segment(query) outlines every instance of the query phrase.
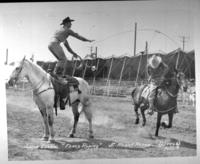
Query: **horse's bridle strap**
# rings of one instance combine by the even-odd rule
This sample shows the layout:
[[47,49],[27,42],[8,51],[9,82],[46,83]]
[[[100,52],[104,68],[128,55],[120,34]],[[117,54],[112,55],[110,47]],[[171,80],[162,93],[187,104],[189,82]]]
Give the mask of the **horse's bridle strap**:
[[33,93],[36,95],[38,95],[50,89],[55,89],[49,85],[49,87],[48,88],[43,90],[39,92],[37,92],[40,88],[40,86],[41,88],[44,83],[45,79],[45,77],[43,77],[41,81],[40,81],[38,85],[35,85],[39,87],[35,87],[37,88],[33,90]]
[[37,93],[34,94],[39,95],[42,93],[48,91],[46,90],[55,89],[51,87],[48,88]]
[[43,77],[41,81],[36,85],[35,89],[33,89],[33,92],[37,92],[35,91],[39,90],[39,88],[43,85],[44,81],[45,78]]
[[178,96],[178,94],[175,95],[168,91],[166,87],[166,91],[168,95],[174,98]]

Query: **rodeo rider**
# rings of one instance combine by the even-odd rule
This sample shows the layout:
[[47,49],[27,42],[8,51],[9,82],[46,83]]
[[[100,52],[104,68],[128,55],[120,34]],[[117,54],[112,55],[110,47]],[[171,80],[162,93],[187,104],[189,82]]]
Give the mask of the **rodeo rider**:
[[[148,66],[147,66],[149,78],[150,86],[150,94],[148,99],[149,101],[149,105],[148,114],[151,115],[154,113],[154,109],[155,109],[154,105],[154,101],[156,96],[156,91],[157,87],[158,87],[162,84],[165,79],[166,74],[168,73],[169,69],[168,65],[165,64],[160,56],[154,55],[148,60]],[[178,112],[177,108],[176,110],[176,114]]]
[[[76,58],[79,56],[71,49],[67,40],[68,37],[71,36],[78,39],[82,41],[88,42],[92,42],[95,40],[89,40],[75,32],[71,29],[72,23],[74,20],[69,17],[66,17],[62,22],[60,25],[62,25],[62,27],[54,33],[53,37],[51,38],[51,42],[49,43],[48,48],[51,52],[57,59],[58,61],[56,65],[52,74],[54,76],[61,76],[65,75],[65,69],[67,61],[67,57],[65,55],[63,48],[61,47],[61,43],[63,43],[67,50]],[[58,95],[60,96],[60,106],[61,109],[65,109],[65,105],[64,101],[61,97],[62,97],[62,95]]]

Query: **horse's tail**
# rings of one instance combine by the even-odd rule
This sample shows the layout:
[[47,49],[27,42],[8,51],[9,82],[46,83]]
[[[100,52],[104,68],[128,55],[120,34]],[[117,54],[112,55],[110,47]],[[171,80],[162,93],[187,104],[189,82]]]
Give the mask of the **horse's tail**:
[[134,94],[136,90],[136,87],[134,87],[132,92],[131,93],[132,98],[134,98]]
[[131,91],[132,102],[133,106],[135,103],[134,99],[135,95],[136,87],[134,87],[132,93]]

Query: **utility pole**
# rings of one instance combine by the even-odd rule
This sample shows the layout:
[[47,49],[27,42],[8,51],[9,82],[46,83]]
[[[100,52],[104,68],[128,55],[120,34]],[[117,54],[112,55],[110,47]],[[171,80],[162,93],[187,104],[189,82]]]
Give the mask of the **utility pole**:
[[145,45],[145,54],[148,54],[148,42],[146,40]]
[[96,46],[95,51],[96,57],[97,59],[97,52],[98,48]]
[[184,36],[180,36],[182,44],[182,49],[184,52],[185,48],[186,39],[189,39],[189,37]]
[[146,74],[146,80],[148,80],[148,42],[146,41],[145,47],[146,61],[146,71],[145,76]]
[[136,45],[137,31],[137,23],[135,21],[135,25],[134,36],[134,57],[136,54]]
[[6,49],[6,58],[5,65],[9,64],[8,63],[8,49]]
[[93,47],[92,45],[90,48],[90,53],[92,56]]

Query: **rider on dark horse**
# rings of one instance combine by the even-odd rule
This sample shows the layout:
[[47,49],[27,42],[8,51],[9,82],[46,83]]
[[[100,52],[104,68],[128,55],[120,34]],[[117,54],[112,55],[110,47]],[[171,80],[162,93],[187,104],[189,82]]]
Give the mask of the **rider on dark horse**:
[[[166,78],[167,73],[168,75],[169,69],[168,65],[164,63],[161,57],[156,55],[153,55],[148,61],[148,66],[147,66],[149,78],[150,86],[150,94],[148,98],[149,102],[149,105],[148,114],[151,115],[154,113],[155,106],[154,108],[154,102],[156,95],[156,89],[163,84],[163,83]],[[177,112],[179,111],[174,111]]]
[[[63,48],[61,47],[61,43],[63,43],[67,50],[76,58],[79,56],[71,49],[68,42],[67,39],[70,36],[74,37],[82,41],[88,42],[92,42],[95,40],[91,40],[84,38],[86,37],[81,36],[77,33],[76,33],[72,30],[71,29],[72,23],[70,22],[75,21],[68,17],[64,19],[60,25],[63,25],[60,29],[55,32],[48,46],[49,49],[52,53],[58,60],[52,75],[57,76],[61,76],[65,75],[65,69],[67,61]],[[61,100],[60,103],[60,107],[63,109],[65,109],[65,105],[64,101]]]

